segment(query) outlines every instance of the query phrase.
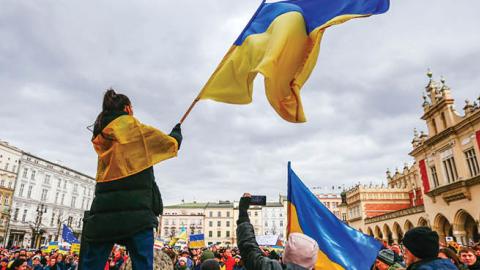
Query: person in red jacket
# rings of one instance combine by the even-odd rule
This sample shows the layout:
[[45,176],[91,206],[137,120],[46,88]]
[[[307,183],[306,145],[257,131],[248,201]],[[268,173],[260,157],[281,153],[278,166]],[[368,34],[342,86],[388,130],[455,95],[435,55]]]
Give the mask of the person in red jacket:
[[226,270],[233,270],[235,263],[235,261],[233,257],[232,258],[232,253],[231,249],[228,248],[224,250],[222,261],[223,261],[226,267]]

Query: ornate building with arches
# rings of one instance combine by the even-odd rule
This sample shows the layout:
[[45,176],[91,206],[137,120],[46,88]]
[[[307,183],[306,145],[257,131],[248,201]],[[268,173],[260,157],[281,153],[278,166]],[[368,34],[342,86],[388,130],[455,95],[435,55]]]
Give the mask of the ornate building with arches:
[[[390,243],[401,241],[405,232],[416,226],[429,226],[439,234],[441,241],[446,241],[446,237],[451,237],[456,241],[463,244],[469,244],[480,241],[480,170],[477,157],[480,153],[480,97],[478,103],[466,100],[462,115],[455,110],[451,91],[443,78],[438,82],[432,79],[432,73],[428,72],[429,80],[424,97],[423,108],[424,113],[421,119],[425,121],[428,133],[415,131],[410,154],[414,160],[413,166],[404,166],[403,171],[396,171],[393,175],[387,170],[387,187],[373,187],[359,184],[345,192],[343,207],[347,207],[347,221],[352,227]],[[395,197],[390,194],[403,194]],[[408,197],[408,203],[403,199]],[[375,212],[376,207],[381,209]]]

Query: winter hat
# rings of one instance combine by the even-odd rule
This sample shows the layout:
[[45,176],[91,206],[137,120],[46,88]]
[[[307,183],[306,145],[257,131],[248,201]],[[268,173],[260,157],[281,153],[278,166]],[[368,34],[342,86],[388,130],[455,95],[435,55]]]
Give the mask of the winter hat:
[[394,264],[395,262],[394,257],[394,253],[392,250],[388,249],[383,249],[382,251],[381,249],[377,257],[377,259],[378,259],[384,263],[390,266]]
[[208,259],[202,263],[200,269],[203,270],[220,270],[220,267],[219,262],[218,262],[214,259]]
[[215,257],[213,252],[209,250],[204,250],[202,254],[200,259],[201,261],[202,262],[203,262],[209,259],[214,259]]
[[415,256],[421,259],[434,258],[438,256],[439,248],[439,238],[438,234],[434,231],[427,227],[418,227],[410,230],[406,233],[402,241],[405,247]]
[[308,269],[312,269],[317,261],[318,251],[318,245],[316,241],[308,236],[303,234],[297,233],[291,233],[288,238],[287,245],[286,243],[283,259],[284,264],[292,263],[296,264]]
[[186,265],[187,263],[187,258],[183,257],[181,257],[177,259],[179,260],[177,261],[181,262],[182,260]]

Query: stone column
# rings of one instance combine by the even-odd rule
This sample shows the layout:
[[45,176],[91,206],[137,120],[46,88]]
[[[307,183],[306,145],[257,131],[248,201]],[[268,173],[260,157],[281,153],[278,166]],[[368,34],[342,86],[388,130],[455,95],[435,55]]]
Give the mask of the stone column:
[[457,242],[459,241],[464,245],[468,244],[468,241],[466,236],[466,232],[464,231],[453,231],[453,236],[456,238]]

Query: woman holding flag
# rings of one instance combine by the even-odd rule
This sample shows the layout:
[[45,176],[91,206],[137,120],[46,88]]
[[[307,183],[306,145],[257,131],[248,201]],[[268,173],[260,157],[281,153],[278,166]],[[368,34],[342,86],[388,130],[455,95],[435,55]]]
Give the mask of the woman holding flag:
[[157,129],[143,124],[133,117],[133,109],[129,98],[125,95],[115,93],[114,89],[109,89],[104,96],[102,110],[95,121],[92,142],[98,157],[95,196],[90,209],[85,215],[82,242],[80,269],[87,270],[94,270],[103,269],[114,243],[125,245],[132,259],[133,269],[139,269],[144,270],[153,269],[153,247],[154,241],[153,230],[158,224],[157,216],[163,213],[163,206],[160,192],[154,178],[153,165],[162,161],[176,156],[182,140],[180,124],[177,124],[168,136]]

